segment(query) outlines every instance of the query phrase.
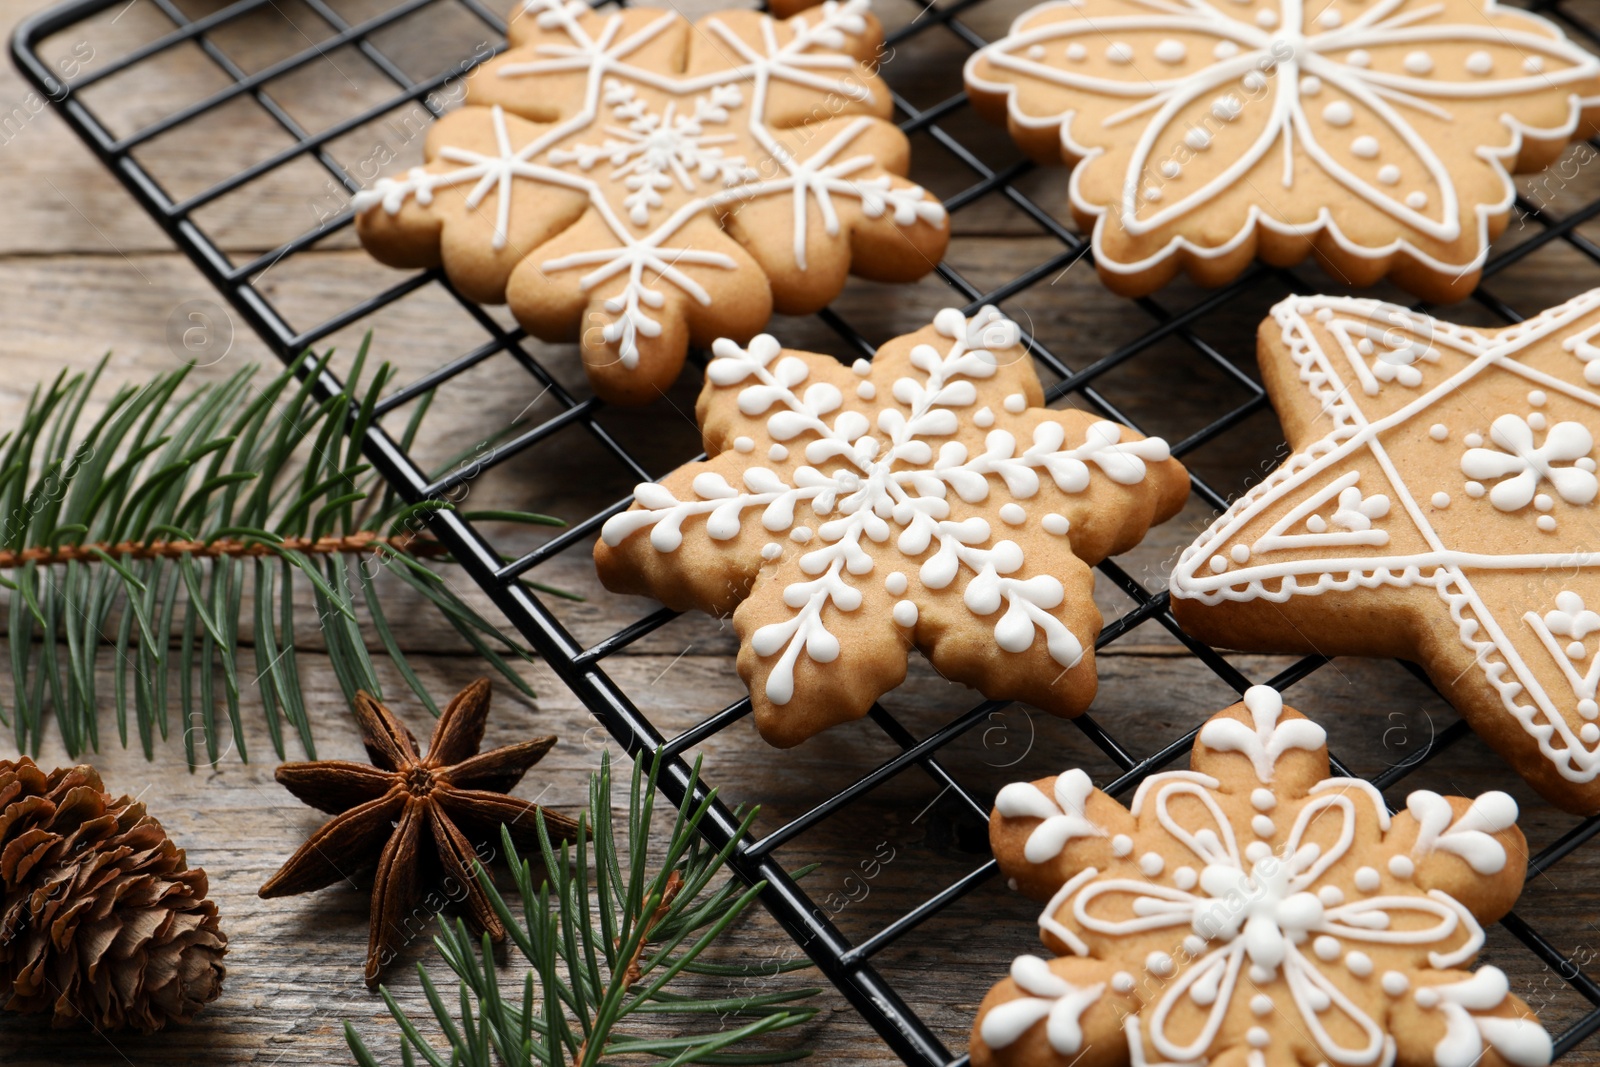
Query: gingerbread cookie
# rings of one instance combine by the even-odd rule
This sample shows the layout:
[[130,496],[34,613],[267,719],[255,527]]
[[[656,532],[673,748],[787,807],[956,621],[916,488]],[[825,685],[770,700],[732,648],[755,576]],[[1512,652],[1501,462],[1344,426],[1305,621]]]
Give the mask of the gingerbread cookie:
[[866,0],[846,0],[782,21],[750,11],[727,11],[690,24],[674,13],[635,7],[601,14],[578,0],[526,0],[509,26],[510,50],[473,73],[463,107],[431,126],[425,146],[426,165],[380,181],[353,199],[361,241],[379,260],[398,267],[443,266],[453,285],[474,301],[507,303],[526,330],[547,341],[578,340],[596,394],[621,403],[646,403],[676,378],[689,344],[705,345],[718,336],[749,338],[777,311],[794,315],[818,310],[839,293],[849,271],[880,281],[908,282],[933,269],[948,243],[948,220],[942,204],[902,177],[910,165],[908,139],[890,123],[892,96],[872,70],[883,36]]
[[1185,500],[1189,479],[1163,442],[1077,410],[1050,411],[1016,325],[988,306],[970,320],[954,308],[939,312],[932,326],[885,344],[874,357],[846,367],[828,356],[784,350],[767,334],[748,345],[717,341],[696,410],[708,458],[636,488],[634,506],[606,522],[594,552],[600,578],[613,591],[651,595],[674,609],[734,614],[740,675],[750,687],[756,724],[767,741],[787,748],[834,724],[865,716],[877,698],[904,680],[910,646],[921,649],[941,673],[997,699],[1024,699],[1058,715],[1079,714],[1094,694],[1093,644],[1101,626],[1088,565],[1136,545],[1150,525],[1171,517]]
[[1000,866],[1026,893],[1048,901],[1040,917],[1041,938],[1058,959],[1022,955],[984,1000],[972,1035],[973,1067],[1112,1067],[1153,1064],[1258,1067],[1328,1063],[1354,1067],[1504,1067],[1538,1067],[1551,1061],[1552,1043],[1526,1003],[1510,993],[1506,976],[1494,966],[1466,971],[1484,942],[1483,926],[1508,912],[1522,889],[1527,857],[1513,798],[1495,791],[1471,800],[1418,790],[1392,818],[1380,793],[1364,779],[1330,778],[1324,731],[1284,703],[1276,690],[1259,685],[1201,727],[1189,770],[1153,774],[1141,784],[1127,809],[1093,787],[1081,770],[1001,790],[991,822],[991,841]]
[[1600,63],[1540,16],[1484,0],[1061,0],[1037,6],[1018,18],[1009,35],[974,54],[965,68],[968,92],[980,112],[1004,124],[1029,156],[1073,165],[1069,201],[1081,227],[1092,232],[1094,261],[1106,285],[1125,296],[1147,295],[1184,270],[1202,284],[1219,285],[1240,274],[1257,255],[1273,265],[1291,266],[1313,253],[1335,278],[1362,286],[1386,276],[1429,300],[1461,299],[1476,286],[1489,242],[1504,229],[1515,191],[1508,172],[1543,169],[1577,136],[1588,136],[1600,120]]
[[1595,436],[1600,416],[1600,289],[1515,326],[1495,331],[1461,327],[1382,302],[1335,297],[1289,298],[1262,325],[1259,346],[1261,373],[1294,455],[1235,503],[1180,558],[1171,581],[1172,607],[1184,629],[1214,645],[1253,650],[1392,656],[1415,660],[1479,734],[1553,803],[1578,813],[1600,812],[1600,615],[1600,556],[1591,549],[1597,492]]

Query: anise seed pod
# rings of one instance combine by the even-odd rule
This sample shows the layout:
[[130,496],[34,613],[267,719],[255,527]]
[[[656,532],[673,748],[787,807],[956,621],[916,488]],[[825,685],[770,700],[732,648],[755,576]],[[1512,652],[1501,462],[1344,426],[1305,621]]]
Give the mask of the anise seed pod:
[[16,761],[0,760],[0,994],[5,1008],[25,1013],[51,1012],[53,1026],[91,1025],[100,1030],[158,1031],[170,1022],[185,1022],[221,992],[227,938],[221,931],[204,870],[187,868],[185,856],[140,802],[106,794],[97,771],[86,765],[44,772],[27,756]]

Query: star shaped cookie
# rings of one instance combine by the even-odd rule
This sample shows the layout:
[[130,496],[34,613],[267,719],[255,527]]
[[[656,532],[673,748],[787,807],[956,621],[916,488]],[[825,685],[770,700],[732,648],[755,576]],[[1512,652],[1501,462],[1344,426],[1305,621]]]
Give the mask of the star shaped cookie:
[[594,553],[601,580],[613,591],[651,595],[674,609],[732,615],[741,642],[738,671],[750,688],[756,724],[765,739],[784,748],[869,711],[875,699],[904,680],[910,646],[920,648],[942,674],[996,699],[1022,699],[1061,716],[1079,714],[1094,696],[1093,644],[1101,625],[1089,565],[1136,545],[1150,526],[1174,515],[1187,495],[1188,477],[1164,442],[1078,410],[1050,411],[1016,325],[988,306],[970,319],[954,308],[939,312],[932,326],[885,344],[873,358],[846,366],[826,355],[783,350],[772,336],[716,343],[696,410],[709,458],[637,487],[632,508],[607,520]]
[[1475,288],[1488,244],[1505,226],[1515,191],[1507,171],[1541,170],[1600,119],[1600,62],[1539,16],[1488,0],[1055,0],[1023,13],[1007,36],[974,54],[966,68],[967,88],[978,111],[1007,126],[1021,147],[1036,159],[1074,164],[1069,191],[1073,213],[1092,237],[1095,263],[1107,286],[1126,296],[1149,294],[1184,269],[1204,284],[1223,284],[1256,258],[1287,267],[1314,253],[1334,276],[1357,285],[1372,284],[1385,275],[1430,300],[1461,299]]
[[1458,326],[1379,301],[1334,297],[1293,297],[1279,304],[1260,330],[1261,373],[1294,453],[1279,469],[1237,501],[1181,556],[1170,583],[1173,608],[1184,629],[1215,645],[1266,651],[1393,656],[1415,660],[1481,736],[1552,802],[1573,812],[1600,812],[1600,567],[1595,428],[1600,425],[1600,289],[1498,331]]
[[353,199],[358,235],[371,254],[395,267],[442,267],[462,294],[486,304],[505,301],[527,331],[548,341],[578,340],[595,392],[613,402],[644,403],[677,378],[689,343],[704,345],[719,336],[750,337],[777,311],[793,315],[818,310],[839,294],[850,271],[881,281],[911,281],[932,269],[946,249],[949,219],[939,202],[907,179],[909,142],[890,122],[891,93],[873,71],[883,36],[866,0],[833,1],[783,21],[750,11],[724,11],[691,24],[676,13],[639,7],[600,13],[579,0],[523,0],[509,25],[510,51],[484,64],[467,83],[466,106],[444,116],[428,130],[424,166],[380,179]]

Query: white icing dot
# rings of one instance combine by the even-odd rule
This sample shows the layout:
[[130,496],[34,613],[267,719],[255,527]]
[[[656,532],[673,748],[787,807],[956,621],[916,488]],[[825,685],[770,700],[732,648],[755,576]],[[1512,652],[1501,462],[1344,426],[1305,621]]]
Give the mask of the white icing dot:
[[1013,414],[1018,414],[1027,409],[1027,401],[1025,396],[1020,393],[1013,393],[1005,397],[1003,401],[1003,406],[1006,411]]
[[1380,884],[1380,876],[1377,870],[1369,866],[1362,866],[1355,872],[1354,881],[1357,888],[1362,891],[1370,893],[1376,891]]
[[867,381],[859,382],[856,388],[856,393],[858,397],[864,400],[874,400],[876,393],[876,386],[871,382]]
[[1010,525],[1020,525],[1026,521],[1027,515],[1025,509],[1013,502],[1009,502],[1000,508],[999,515],[1004,522]]
[[863,358],[857,358],[851,365],[851,370],[860,377],[867,377],[871,372],[871,362]]
[[903,595],[909,586],[907,576],[902,572],[897,570],[889,573],[885,579],[885,589],[890,595],[898,597]]
[[788,458],[788,450],[786,446],[774,443],[768,450],[768,459],[774,462],[780,462]]
[[1544,405],[1548,399],[1547,395],[1542,390],[1534,389],[1529,392],[1527,396],[1527,400],[1530,405],[1534,407],[1540,407]]
[[1115,42],[1107,47],[1105,54],[1107,59],[1114,64],[1125,65],[1132,61],[1134,54],[1132,47],[1127,42]]
[[1036,44],[1027,49],[1026,54],[1029,59],[1040,60],[1044,58],[1046,54],[1045,48],[1042,45]]
[[1243,564],[1249,560],[1250,556],[1250,547],[1241,543],[1234,545],[1230,551],[1230,554],[1235,563]]
[[1547,515],[1542,515],[1537,518],[1536,523],[1537,528],[1544,532],[1553,532],[1557,527],[1557,521],[1553,516]]
[[1467,481],[1464,486],[1464,490],[1469,497],[1476,498],[1481,498],[1485,493],[1485,488],[1481,483],[1474,481]]
[[1600,704],[1591,698],[1586,698],[1579,701],[1578,706],[1579,713],[1586,719],[1594,719],[1600,715]]
[[1538,431],[1545,430],[1547,423],[1546,416],[1542,413],[1538,412],[1531,412],[1526,420],[1531,428]]
[[1300,91],[1303,96],[1313,96],[1318,94],[1322,88],[1322,84],[1321,79],[1311,75],[1303,76],[1300,82]]
[[735,438],[733,445],[735,451],[746,454],[750,453],[754,450],[755,444],[754,440],[750,437],[741,435]]
[[1323,10],[1318,16],[1316,22],[1325,29],[1333,29],[1342,24],[1342,15],[1336,10],[1330,7]]
[[1575,661],[1580,660],[1586,657],[1587,649],[1582,641],[1573,641],[1567,645],[1565,651],[1569,658]]
[[1267,8],[1263,8],[1256,13],[1255,20],[1256,24],[1264,29],[1269,29],[1276,26],[1280,20],[1277,12]]
[[1430,427],[1429,434],[1432,439],[1440,442],[1445,441],[1448,437],[1449,432],[1447,427],[1441,423],[1435,423]]
[[1187,53],[1186,47],[1180,41],[1169,39],[1159,41],[1154,50],[1155,58],[1163,63],[1172,64],[1179,64],[1185,60]]
[[1161,164],[1160,169],[1162,176],[1168,179],[1176,179],[1181,173],[1181,166],[1175,161],[1169,160]]
[[1117,834],[1112,839],[1111,846],[1114,855],[1118,857],[1124,857],[1130,854],[1133,848],[1133,841],[1127,834]]
[[1146,957],[1145,966],[1148,971],[1158,977],[1168,977],[1175,971],[1174,961],[1170,955],[1161,951],[1153,951]]
[[1341,949],[1339,942],[1331,936],[1323,935],[1317,937],[1313,943],[1313,952],[1320,959],[1324,961],[1332,961],[1339,956]]
[[1409,193],[1406,197],[1406,205],[1414,210],[1420,210],[1426,207],[1428,203],[1428,199],[1427,194],[1419,190]]
[[1596,461],[1589,457],[1583,457],[1575,461],[1574,466],[1592,473],[1596,472],[1597,466]]
[[1333,311],[1328,308],[1323,308],[1318,311],[1316,315],[1317,321],[1324,324],[1332,321],[1334,317]]
[[1216,45],[1213,50],[1214,57],[1220,59],[1226,59],[1238,54],[1239,49],[1237,44],[1229,40],[1223,40]]
[[1358,341],[1357,346],[1358,351],[1364,355],[1370,355],[1374,352],[1375,347],[1371,339],[1363,337]]
[[1403,66],[1410,74],[1422,76],[1431,73],[1434,68],[1434,63],[1432,58],[1427,52],[1418,50],[1410,52],[1404,57]]
[[805,543],[812,539],[813,532],[809,527],[802,525],[792,529],[790,533],[790,538],[797,543]]
[[1344,902],[1344,894],[1340,888],[1332,884],[1322,886],[1317,892],[1318,899],[1327,907],[1336,907]]
[[1262,1016],[1266,1015],[1272,1011],[1273,1005],[1270,997],[1259,993],[1250,998],[1250,1009],[1252,1013],[1258,1016]]
[[984,406],[974,413],[972,419],[975,426],[982,429],[986,429],[992,427],[995,421],[995,415],[990,407]]
[[1222,121],[1234,121],[1242,111],[1243,103],[1238,97],[1232,94],[1225,94],[1214,101],[1211,107],[1212,115]]
[[1442,509],[1448,508],[1451,502],[1451,497],[1446,493],[1441,491],[1433,494],[1431,502],[1435,508]]
[[1384,973],[1381,980],[1381,985],[1385,993],[1393,997],[1398,997],[1404,994],[1409,988],[1409,980],[1403,973],[1391,970]]
[[1183,891],[1191,889],[1198,883],[1198,874],[1192,867],[1185,865],[1174,870],[1172,877],[1175,886]]
[[1426,1009],[1432,1009],[1438,1005],[1440,997],[1436,991],[1430,988],[1423,988],[1416,991],[1414,998],[1418,1005]]
[[1542,71],[1544,66],[1543,57],[1536,55],[1530,55],[1524,60],[1523,69],[1528,73],[1538,73]]
[[1136,983],[1133,975],[1125,971],[1117,971],[1110,980],[1113,991],[1124,994],[1131,992],[1135,987]]
[[763,559],[769,561],[775,559],[782,554],[782,550],[781,545],[775,542],[769,542],[763,546],[761,553]]
[[1045,514],[1041,521],[1042,528],[1048,533],[1058,536],[1066,535],[1070,528],[1070,521],[1064,516],[1054,512]]
[[1209,562],[1209,566],[1213,573],[1221,573],[1227,570],[1228,566],[1228,562],[1226,558],[1220,554],[1212,556]]
[[1345,60],[1347,64],[1357,67],[1366,67],[1370,65],[1371,61],[1370,53],[1363,49],[1356,49],[1348,53]]
[[1387,185],[1396,185],[1401,179],[1401,171],[1399,167],[1393,164],[1387,164],[1379,169],[1377,176],[1380,182]]
[[1351,142],[1350,149],[1353,155],[1365,159],[1377,158],[1380,148],[1378,141],[1370,135],[1363,135],[1356,138]]
[[1585,723],[1580,730],[1580,739],[1586,744],[1593,744],[1597,741],[1600,741],[1600,726],[1593,723]]
[[1329,102],[1323,109],[1322,114],[1323,119],[1331,125],[1337,127],[1343,127],[1349,125],[1353,120],[1353,110],[1347,101],[1340,100]]
[[1370,957],[1362,951],[1352,951],[1345,956],[1344,963],[1349,972],[1357,977],[1368,977],[1373,973],[1374,965]]
[[1270,817],[1258,814],[1252,818],[1252,830],[1260,837],[1267,838],[1272,837],[1276,830],[1275,824]]
[[912,627],[917,623],[919,614],[916,604],[908,600],[900,600],[894,605],[892,613],[894,621],[902,627]]
[[1259,985],[1263,985],[1273,980],[1275,974],[1274,970],[1259,964],[1253,964],[1247,972],[1251,981]]
[[1242,81],[1243,86],[1252,92],[1257,92],[1264,88],[1267,83],[1266,77],[1258,70],[1253,70],[1246,74]]
[[1164,858],[1159,854],[1153,851],[1144,853],[1139,860],[1140,869],[1148,877],[1155,878],[1164,868]]
[[1272,855],[1272,847],[1263,841],[1253,841],[1245,848],[1246,859],[1253,864]]
[[1070,61],[1076,62],[1080,62],[1087,56],[1087,50],[1081,43],[1077,42],[1070,43],[1065,51],[1066,58]]
[[1271,790],[1257,786],[1251,793],[1250,800],[1253,807],[1260,812],[1269,812],[1275,808],[1277,801]]
[[1162,199],[1162,191],[1157,187],[1152,185],[1146,187],[1143,191],[1143,196],[1146,201],[1151,203],[1158,202]]
[[1211,136],[1209,132],[1200,126],[1192,126],[1185,135],[1184,142],[1193,150],[1199,151],[1207,149],[1211,142]]
[[1542,512],[1547,512],[1553,509],[1553,500],[1548,494],[1540,493],[1534,497],[1534,505],[1536,509]]
[[1264,1027],[1252,1026],[1247,1030],[1246,1039],[1248,1044],[1257,1049],[1266,1047],[1270,1041],[1270,1034]]
[[1314,533],[1321,533],[1325,531],[1327,527],[1327,522],[1322,516],[1316,515],[1312,515],[1306,521],[1307,527]]
[[1409,857],[1404,855],[1396,855],[1391,857],[1387,865],[1391,874],[1400,879],[1409,879],[1415,872],[1415,865]]
[[1468,55],[1465,61],[1465,66],[1468,72],[1481,76],[1491,73],[1493,66],[1493,60],[1489,53],[1482,51],[1476,51]]
[[1481,434],[1476,432],[1470,432],[1463,439],[1465,444],[1469,447],[1482,447],[1484,439]]
[[1207,940],[1197,935],[1192,933],[1185,936],[1181,944],[1186,954],[1190,957],[1198,957],[1207,949]]

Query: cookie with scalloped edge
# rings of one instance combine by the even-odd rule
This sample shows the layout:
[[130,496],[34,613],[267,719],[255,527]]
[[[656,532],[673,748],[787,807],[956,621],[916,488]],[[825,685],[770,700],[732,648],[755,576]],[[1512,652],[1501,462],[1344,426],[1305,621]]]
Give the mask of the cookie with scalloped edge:
[[1020,15],[1007,36],[974,54],[966,66],[967,91],[980,113],[1007,126],[1019,146],[1036,160],[1071,164],[1071,211],[1092,238],[1094,261],[1104,283],[1123,296],[1147,295],[1183,271],[1205,285],[1220,285],[1240,274],[1254,258],[1287,267],[1313,254],[1334,278],[1360,286],[1387,277],[1430,301],[1461,300],[1476,286],[1489,244],[1506,226],[1515,191],[1509,173],[1543,169],[1572,141],[1592,134],[1600,120],[1600,63],[1546,18],[1486,0],[1052,0]]
[[1188,477],[1163,441],[1078,410],[1049,410],[1017,326],[987,306],[970,319],[954,308],[939,312],[931,326],[884,344],[873,358],[847,366],[827,355],[786,350],[767,334],[748,343],[716,342],[696,411],[708,458],[636,487],[633,506],[605,522],[594,553],[600,579],[612,591],[650,595],[673,609],[729,614],[740,640],[737,668],[750,690],[756,724],[765,740],[784,748],[868,712],[877,698],[903,681],[911,648],[920,649],[943,675],[996,699],[1022,699],[1058,715],[1078,715],[1095,695],[1093,649],[1102,621],[1093,600],[1091,564],[1136,545],[1150,526],[1175,515],[1187,495]]
[[482,65],[467,82],[465,105],[429,127],[422,166],[382,178],[352,200],[360,241],[381,262],[404,268],[440,266],[462,295],[482,303],[505,302],[527,331],[547,341],[577,341],[595,393],[619,403],[647,403],[677,378],[689,344],[704,345],[723,335],[748,340],[772,315],[816,312],[839,294],[849,273],[887,282],[910,282],[931,270],[946,250],[949,220],[940,202],[906,178],[910,143],[891,122],[892,95],[874,71],[883,35],[867,0],[833,0],[784,20],[751,11],[723,11],[691,23],[675,13],[645,8],[597,11],[579,0],[524,0],[509,23],[510,50]]
[[1157,773],[1144,780],[1126,807],[1097,789],[1081,769],[1000,790],[989,828],[995,857],[1014,885],[1046,903],[1039,920],[1042,941],[1055,958],[1021,955],[983,1001],[970,1040],[972,1067],[1133,1067],[1211,1064],[1220,1067],[1287,1067],[1330,1062],[1349,1067],[1541,1067],[1552,1059],[1552,1040],[1497,967],[1468,970],[1484,942],[1483,926],[1508,912],[1522,889],[1527,857],[1515,800],[1498,791],[1470,800],[1417,790],[1393,816],[1381,794],[1366,780],[1331,777],[1323,729],[1290,707],[1271,687],[1257,686],[1201,726],[1188,770]]
[[1244,494],[1180,555],[1169,585],[1173,612],[1185,631],[1213,645],[1245,650],[1395,657],[1416,661],[1477,733],[1553,804],[1584,814],[1600,811],[1600,558],[1591,545],[1600,491],[1596,435],[1600,428],[1600,297],[1599,288],[1508,328],[1466,327],[1381,301],[1344,297],[1291,297],[1278,304],[1259,330],[1258,365],[1292,452],[1280,467]]

